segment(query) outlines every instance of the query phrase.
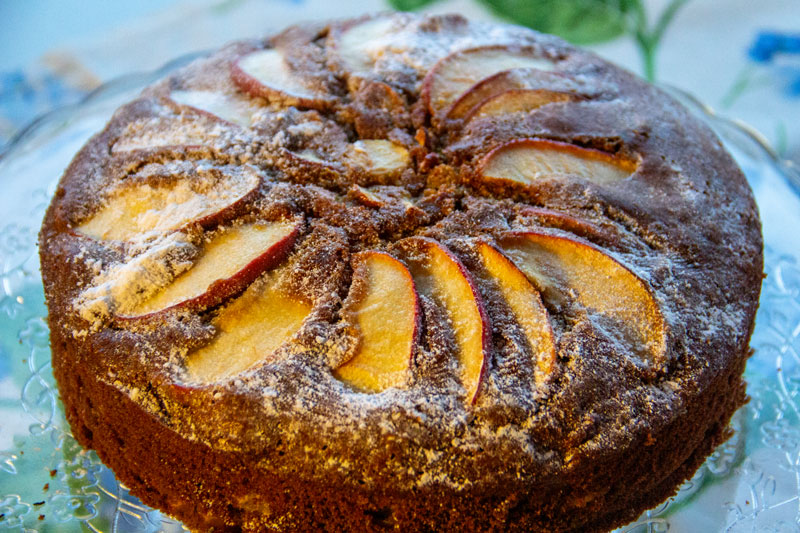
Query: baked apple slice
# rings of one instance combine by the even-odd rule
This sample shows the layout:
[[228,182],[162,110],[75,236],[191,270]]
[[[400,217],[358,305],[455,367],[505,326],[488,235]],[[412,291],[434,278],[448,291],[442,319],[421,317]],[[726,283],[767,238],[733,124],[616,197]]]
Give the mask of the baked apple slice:
[[[460,96],[447,110],[447,119],[462,119],[474,114],[474,110],[483,103],[505,93],[530,90],[541,91],[542,105],[550,102],[544,102],[548,97],[555,101],[559,101],[565,98],[577,98],[579,94],[593,94],[593,89],[576,82],[571,78],[562,73],[542,70],[534,68],[518,68],[501,71],[476,83]],[[519,107],[518,103],[508,107]]]
[[637,163],[629,159],[592,149],[583,148],[570,144],[547,140],[526,138],[508,142],[494,149],[483,158],[478,167],[478,173],[485,179],[509,181],[529,185],[542,178],[555,175],[564,176],[575,176],[595,183],[604,184],[613,183],[630,177],[636,171]]
[[649,366],[660,363],[666,348],[667,326],[655,297],[646,283],[629,269],[601,250],[587,243],[567,237],[534,232],[512,232],[505,236],[500,243],[505,252],[543,294],[545,301],[558,308],[566,309],[576,303],[590,313],[600,317],[603,329],[615,332],[625,344],[642,357],[644,363]]
[[387,140],[372,139],[370,140],[359,140],[349,146],[344,156],[344,162],[347,167],[358,173],[363,173],[376,178],[380,181],[397,177],[412,164],[408,150],[402,146]]
[[406,382],[419,331],[420,310],[414,282],[407,268],[399,261],[386,253],[375,251],[364,251],[354,257],[354,279],[343,312],[349,323],[357,330],[359,345],[354,356],[334,371],[336,378],[362,391],[376,393],[391,387],[400,386]]
[[286,293],[277,288],[273,280],[268,277],[253,284],[238,298],[220,312],[213,322],[218,334],[209,344],[189,354],[186,361],[186,369],[189,379],[194,382],[207,383],[217,382],[245,371],[263,361],[267,360],[302,327],[305,319],[311,312],[312,306],[302,299]]
[[435,64],[423,81],[421,96],[434,117],[446,114],[452,104],[463,94],[479,81],[503,71],[520,68],[544,70],[551,70],[555,67],[553,61],[535,55],[534,51],[528,48],[512,48],[508,46],[494,45],[473,48],[455,52],[445,57]]
[[527,206],[521,210],[515,223],[525,226],[529,226],[528,221],[535,221],[539,224],[549,227],[561,229],[590,240],[600,241],[606,244],[614,245],[618,244],[620,239],[617,234],[604,227],[600,227],[589,221],[577,218],[566,213],[539,207]]
[[205,245],[202,253],[195,261],[191,268],[180,275],[162,290],[140,304],[130,313],[121,319],[144,318],[169,309],[182,308],[202,308],[215,305],[242,290],[267,269],[274,267],[288,255],[302,226],[302,218],[298,217],[292,220],[271,222],[257,222],[233,226],[220,231]]
[[475,403],[484,376],[491,351],[491,325],[480,294],[470,273],[451,251],[436,241],[423,237],[412,237],[399,242],[398,249],[403,255],[403,259],[409,267],[419,293],[430,299],[447,313],[452,329],[458,355],[459,377],[469,403]]
[[245,100],[236,99],[230,96],[220,92],[200,90],[172,90],[169,98],[179,105],[187,106],[211,116],[245,128],[250,127],[253,121],[253,115],[258,109]]
[[353,81],[349,82],[350,89],[354,90],[353,82],[370,76],[376,61],[384,51],[375,45],[384,41],[394,23],[392,17],[377,17],[365,20],[349,26],[331,43],[331,48],[338,58],[342,68],[348,72]]
[[216,143],[209,143],[208,135],[214,128],[217,117],[211,120],[200,120],[194,121],[189,125],[179,119],[172,120],[166,123],[153,127],[149,124],[142,127],[138,124],[127,131],[115,141],[111,149],[111,155],[124,154],[141,150],[148,151],[176,147],[209,146],[213,149]]
[[277,166],[299,183],[311,183],[325,187],[333,187],[343,182],[343,176],[346,170],[342,165],[334,163],[321,157],[315,151],[308,149],[296,151],[280,148],[278,152]]
[[552,374],[556,361],[556,345],[548,314],[542,303],[539,293],[520,269],[502,253],[488,243],[482,242],[477,245],[477,250],[487,274],[495,281],[503,297],[524,334],[535,360],[535,374],[537,382],[543,382]]
[[504,92],[486,99],[472,109],[464,118],[468,122],[476,118],[503,116],[516,113],[532,111],[547,104],[570,101],[575,98],[572,94],[540,89],[517,89]]
[[366,185],[392,183],[412,163],[407,148],[387,140],[360,140],[346,146],[344,153],[339,158],[342,164],[324,159],[312,150],[293,151],[281,149],[278,164],[285,172],[301,182],[310,182],[325,186],[333,186],[343,183],[342,175],[346,172],[354,176],[357,182]]
[[375,208],[384,208],[387,204],[386,200],[377,194],[359,185],[353,184],[348,192],[351,197],[355,199],[362,205]]
[[261,183],[261,175],[252,167],[244,166],[236,172],[228,172],[223,169],[215,168],[189,176],[178,175],[154,180],[130,178],[112,192],[98,211],[90,218],[76,228],[77,232],[97,240],[113,240],[124,241],[145,239],[153,235],[176,230],[191,224],[209,227],[219,223],[226,215],[245,203],[256,194]]
[[332,96],[324,91],[314,88],[290,68],[280,50],[273,48],[248,53],[239,58],[231,67],[231,77],[235,84],[243,91],[253,96],[263,98],[269,101],[279,102],[286,106],[296,106],[323,110],[329,108],[334,101]]

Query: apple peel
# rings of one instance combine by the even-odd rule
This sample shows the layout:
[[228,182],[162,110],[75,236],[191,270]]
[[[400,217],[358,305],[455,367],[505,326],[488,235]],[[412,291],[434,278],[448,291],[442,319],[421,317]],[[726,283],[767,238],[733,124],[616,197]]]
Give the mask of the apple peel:
[[162,234],[181,229],[193,224],[203,227],[213,226],[231,212],[255,195],[263,179],[256,170],[245,166],[242,171],[234,175],[222,170],[214,169],[205,175],[188,178],[180,176],[152,183],[146,180],[138,180],[129,184],[125,182],[114,191],[94,215],[75,229],[77,233],[102,241],[114,240],[118,241],[145,240],[155,234]]
[[571,144],[541,139],[526,138],[508,142],[492,150],[479,163],[477,171],[483,179],[508,181],[529,185],[550,176],[575,176],[599,184],[611,184],[627,179],[636,171],[638,163],[624,157],[610,154],[597,150],[579,147]]
[[533,50],[526,48],[513,49],[507,46],[493,45],[457,51],[443,58],[433,66],[423,81],[421,96],[431,113],[436,117],[446,114],[450,107],[477,82],[503,71],[522,68],[548,71],[553,69],[555,65],[552,60],[536,56]]
[[335,377],[362,392],[377,393],[392,387],[398,387],[406,383],[420,329],[420,308],[414,282],[408,269],[399,261],[388,254],[376,251],[364,251],[354,257],[354,282],[343,313],[358,335],[359,344],[354,356],[334,371]]
[[455,338],[459,368],[459,379],[466,392],[466,397],[469,404],[474,404],[487,369],[487,361],[491,353],[491,324],[482,299],[476,284],[468,270],[454,254],[443,245],[432,239],[424,237],[411,237],[397,243],[403,248],[408,248],[416,252],[406,254],[403,258],[410,270],[419,293],[429,298],[446,312]]
[[569,237],[535,232],[510,232],[499,242],[505,252],[542,294],[546,302],[560,308],[567,308],[571,305],[577,304],[591,314],[598,315],[605,330],[614,332],[620,340],[640,356],[646,367],[661,362],[666,351],[667,335],[667,326],[657,301],[648,285],[627,267],[595,246]]
[[535,362],[535,375],[537,383],[545,382],[554,372],[557,356],[555,339],[547,311],[542,302],[540,294],[518,267],[501,252],[487,242],[478,242],[477,250],[487,274],[494,280],[502,296],[524,334]]
[[311,108],[321,110],[328,109],[334,102],[334,98],[321,90],[316,90],[304,81],[302,77],[292,70],[285,60],[283,53],[279,49],[271,48],[248,53],[239,58],[231,67],[231,78],[241,90],[253,96],[263,98],[269,101],[276,101],[288,106],[295,106]]
[[147,318],[170,309],[183,308],[199,309],[216,305],[244,289],[266,270],[279,264],[288,254],[294,244],[302,224],[302,217],[290,220],[277,222],[258,222],[230,227],[218,233],[205,246],[191,268],[180,275],[162,290],[140,304],[127,316],[119,318],[126,320]]
[[188,354],[185,365],[188,377],[192,382],[209,383],[218,382],[239,374],[271,358],[275,352],[299,331],[312,309],[311,305],[276,288],[272,279],[268,279],[250,286],[243,294],[220,312],[213,322],[218,334],[208,345]]

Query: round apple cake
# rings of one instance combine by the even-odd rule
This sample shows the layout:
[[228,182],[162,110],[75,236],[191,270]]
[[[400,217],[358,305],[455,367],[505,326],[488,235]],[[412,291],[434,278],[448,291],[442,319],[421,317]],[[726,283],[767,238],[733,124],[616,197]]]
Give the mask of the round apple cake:
[[601,531],[623,524],[673,494],[727,435],[728,418],[747,400],[742,377],[762,279],[762,241],[756,205],[745,178],[713,133],[671,97],[631,74],[556,38],[513,26],[471,22],[459,17],[394,14],[290,28],[275,37],[234,43],[155,84],[126,106],[76,156],[59,183],[40,233],[41,266],[49,313],[54,374],[74,437],[96,452],[133,494],[196,530],[407,531]]

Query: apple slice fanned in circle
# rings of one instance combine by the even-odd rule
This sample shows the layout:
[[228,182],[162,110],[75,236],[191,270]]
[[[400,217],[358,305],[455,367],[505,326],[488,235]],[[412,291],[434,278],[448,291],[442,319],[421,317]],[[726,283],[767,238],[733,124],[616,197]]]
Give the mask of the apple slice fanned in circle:
[[343,68],[347,69],[351,74],[365,76],[371,72],[377,59],[382,53],[382,49],[376,48],[373,43],[380,42],[392,33],[388,32],[395,23],[391,17],[376,17],[376,18],[363,21],[350,26],[333,42],[331,46],[341,63]]
[[222,310],[212,323],[218,331],[210,343],[188,354],[185,364],[188,380],[205,384],[217,382],[241,373],[271,358],[275,352],[298,332],[311,312],[313,306],[303,299],[281,290],[271,276],[267,277],[252,284],[243,294]]
[[212,117],[246,128],[251,127],[253,120],[253,116],[259,109],[246,99],[236,98],[222,92],[203,90],[172,90],[170,94],[170,99],[180,105],[192,108]]
[[298,217],[287,221],[257,222],[233,226],[219,230],[204,247],[202,252],[189,269],[180,275],[159,292],[142,302],[120,320],[145,318],[170,309],[183,308],[199,309],[217,305],[244,289],[266,270],[275,267],[288,255],[302,226],[302,218]]
[[401,386],[407,382],[412,358],[419,332],[420,309],[414,282],[407,268],[399,261],[386,253],[375,251],[364,251],[354,257],[354,280],[342,314],[355,330],[359,343],[353,357],[334,370],[334,376],[359,391],[377,393],[391,387]]
[[[414,29],[412,20],[406,19],[404,24],[396,15],[381,15],[345,24],[342,28],[335,28],[329,33],[327,47],[330,65],[343,74],[350,92],[357,93],[364,82],[375,81],[387,81],[387,74],[391,77],[391,70],[401,64],[405,63],[404,58],[415,65],[418,59],[414,51],[414,45],[409,46],[410,41],[419,45],[420,34]],[[395,88],[387,86],[387,93],[396,98],[401,98]],[[387,61],[393,65],[387,69],[376,68],[378,63],[383,63],[383,67],[388,67]]]
[[[484,114],[490,110],[495,111],[502,109],[518,111],[530,110],[549,103],[594,96],[597,92],[596,87],[589,87],[564,73],[548,71],[535,68],[515,68],[499,72],[477,82],[459,97],[447,110],[447,119],[462,119],[469,120],[478,114],[477,108],[487,104]],[[526,93],[533,91],[535,96]]]
[[535,363],[535,377],[537,383],[545,382],[552,374],[556,363],[556,344],[548,314],[543,305],[539,292],[530,282],[522,271],[502,253],[488,243],[480,242],[477,246],[477,250],[486,272],[494,281],[526,339]]
[[523,68],[527,69],[550,70],[554,69],[554,62],[549,59],[537,56],[534,50],[527,48],[514,48],[507,46],[495,45],[468,49],[455,52],[441,59],[428,73],[423,81],[421,96],[434,117],[443,116],[458,99],[474,85],[484,79],[506,70]]
[[666,348],[667,326],[655,296],[646,283],[628,268],[606,253],[590,244],[566,237],[534,232],[512,232],[499,241],[504,251],[542,294],[546,303],[567,312],[574,304],[595,317],[601,328],[609,332],[635,353],[647,368],[662,364]]
[[[350,145],[344,155],[344,163],[351,171],[360,174],[364,174],[373,178],[365,180],[367,185],[374,181],[382,182],[396,178],[412,163],[408,150],[404,147],[388,140],[378,139],[358,140]],[[359,180],[360,184],[365,184],[364,180]]]
[[567,102],[576,98],[568,93],[558,92],[545,89],[518,89],[504,92],[486,99],[473,108],[464,118],[468,122],[474,119],[489,117],[499,117],[513,114],[530,112],[538,108],[551,103]]
[[[192,107],[193,113],[186,113],[180,108],[173,113],[161,114],[155,117],[150,116],[130,121],[115,139],[111,147],[111,154],[124,157],[133,152],[141,152],[138,161],[143,161],[153,155],[157,157],[167,152],[220,152],[229,147],[233,139],[244,139],[248,137],[236,128],[225,128],[220,126],[220,116]],[[245,116],[229,117],[227,121],[242,119],[249,122],[249,110]]]
[[494,149],[485,156],[478,165],[478,174],[485,180],[498,180],[530,185],[541,179],[556,176],[572,176],[600,184],[610,184],[629,178],[636,170],[638,164],[630,159],[597,150],[579,147],[571,144],[541,139],[518,139],[504,144]]
[[459,381],[466,391],[466,401],[472,405],[476,401],[486,370],[491,352],[491,325],[482,298],[470,273],[457,257],[446,247],[434,240],[423,237],[411,237],[398,242],[396,248],[402,259],[408,266],[419,293],[427,298],[444,311],[449,320],[456,346],[459,377]]
[[[328,155],[322,156],[312,150],[292,151],[283,148],[279,152],[280,156],[277,162],[278,166],[300,183],[314,183],[325,186],[350,184],[353,180],[359,185],[392,184],[411,164],[410,154],[406,148],[389,140],[377,139],[366,139],[347,144],[338,159]],[[347,180],[343,179],[344,173],[351,177]]]
[[272,48],[248,53],[239,58],[231,67],[231,77],[234,82],[242,91],[256,97],[260,97],[272,102],[278,102],[285,106],[296,106],[323,110],[329,108],[334,103],[334,98],[321,87],[315,88],[309,80],[305,80],[302,75],[292,69],[279,49]]
[[520,210],[515,221],[515,227],[522,228],[528,228],[534,226],[542,226],[559,229],[578,236],[590,241],[614,248],[620,244],[621,236],[607,225],[602,227],[585,219],[571,215],[565,212],[534,206],[528,206]]
[[96,213],[76,228],[77,232],[97,240],[129,241],[146,239],[154,235],[166,233],[194,224],[206,227],[215,225],[255,195],[262,181],[261,174],[252,167],[246,165],[236,169],[213,167],[206,169],[195,169],[191,175],[176,173],[163,165],[154,165],[165,169],[164,175],[152,175],[153,179],[131,176],[109,194]]

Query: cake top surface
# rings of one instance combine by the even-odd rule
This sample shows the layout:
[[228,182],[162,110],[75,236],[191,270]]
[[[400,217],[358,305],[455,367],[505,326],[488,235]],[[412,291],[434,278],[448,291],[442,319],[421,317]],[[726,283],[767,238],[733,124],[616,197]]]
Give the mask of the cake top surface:
[[717,372],[746,349],[760,287],[762,247],[757,211],[745,178],[713,134],[667,95],[615,66],[552,37],[510,26],[469,22],[460,17],[395,14],[290,29],[269,39],[236,42],[168,77],[122,108],[68,167],[43,225],[40,246],[51,314],[86,353],[86,364],[178,433],[218,448],[273,454],[274,468],[286,470],[319,454],[316,470],[352,472],[355,483],[370,484],[389,475],[400,485],[489,486],[522,474],[547,478],[668,424]]

